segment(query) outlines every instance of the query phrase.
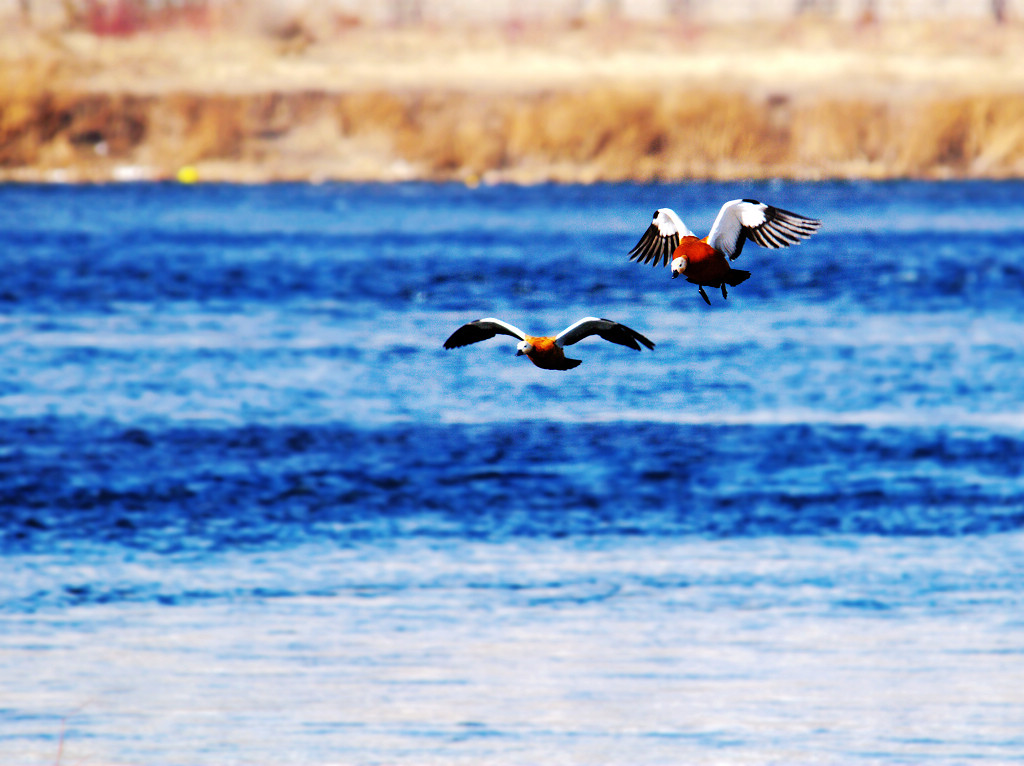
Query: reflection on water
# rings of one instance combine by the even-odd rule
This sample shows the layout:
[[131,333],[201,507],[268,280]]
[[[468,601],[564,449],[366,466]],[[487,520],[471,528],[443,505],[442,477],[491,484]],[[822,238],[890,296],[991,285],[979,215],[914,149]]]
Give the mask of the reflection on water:
[[547,763],[800,762],[1006,761],[1021,752],[1020,622],[1023,539],[1018,535],[977,538],[815,540],[773,537],[722,541],[618,538],[590,543],[569,540],[486,543],[467,541],[296,547],[256,554],[223,554],[179,561],[148,555],[85,552],[75,561],[40,556],[22,560],[16,582],[5,585],[4,647],[8,745],[23,762],[52,762],[53,738],[34,740],[32,732],[57,732],[66,714],[70,762]]

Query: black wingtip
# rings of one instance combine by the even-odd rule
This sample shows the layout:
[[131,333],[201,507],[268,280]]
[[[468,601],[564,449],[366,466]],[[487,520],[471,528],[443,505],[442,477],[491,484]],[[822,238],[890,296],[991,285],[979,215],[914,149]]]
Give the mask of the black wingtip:
[[654,267],[668,264],[678,243],[671,238],[662,236],[656,226],[652,223],[641,238],[628,253],[630,261],[639,263],[650,264]]
[[493,333],[489,333],[481,328],[479,324],[481,320],[474,320],[463,325],[453,332],[443,344],[444,349],[451,349],[460,348],[493,337]]

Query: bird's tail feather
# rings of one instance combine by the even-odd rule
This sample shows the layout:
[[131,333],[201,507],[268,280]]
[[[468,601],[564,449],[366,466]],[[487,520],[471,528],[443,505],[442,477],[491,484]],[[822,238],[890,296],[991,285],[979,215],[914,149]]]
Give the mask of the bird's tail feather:
[[751,272],[743,270],[731,269],[725,279],[726,283],[731,286],[737,286],[746,280],[751,276]]

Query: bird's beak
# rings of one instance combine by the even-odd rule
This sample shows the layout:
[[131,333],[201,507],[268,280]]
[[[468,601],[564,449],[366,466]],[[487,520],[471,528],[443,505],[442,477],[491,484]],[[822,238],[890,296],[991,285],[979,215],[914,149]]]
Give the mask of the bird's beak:
[[517,349],[515,353],[515,356],[518,356],[523,355],[524,352],[521,350]]
[[673,272],[672,275],[672,279],[674,279],[678,277],[679,276],[679,272]]

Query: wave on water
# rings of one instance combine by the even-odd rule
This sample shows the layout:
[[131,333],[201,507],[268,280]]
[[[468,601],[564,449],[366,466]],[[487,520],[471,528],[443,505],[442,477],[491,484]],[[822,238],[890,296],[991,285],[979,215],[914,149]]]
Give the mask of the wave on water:
[[507,540],[517,538],[597,537],[606,535],[735,537],[851,534],[948,536],[1004,532],[1024,527],[1024,438],[982,430],[822,424],[750,425],[519,422],[496,425],[398,425],[382,428],[271,426],[211,429],[188,427],[156,431],[105,424],[78,425],[59,420],[3,422],[0,483],[3,549],[28,551],[100,541],[176,554],[226,549],[279,547],[319,538],[345,542],[406,538]]

